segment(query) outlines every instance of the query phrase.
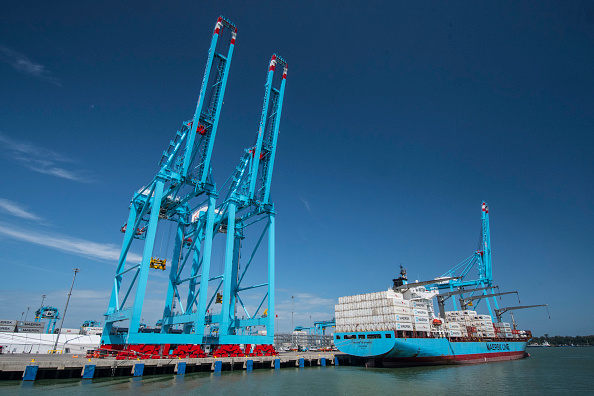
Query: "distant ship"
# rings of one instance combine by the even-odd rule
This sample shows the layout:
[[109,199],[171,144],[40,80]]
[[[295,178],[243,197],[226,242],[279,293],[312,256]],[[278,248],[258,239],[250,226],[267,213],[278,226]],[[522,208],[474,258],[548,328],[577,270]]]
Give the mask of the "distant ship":
[[546,341],[542,341],[544,342],[541,344],[536,343],[532,344],[529,344],[528,347],[548,347],[552,346]]

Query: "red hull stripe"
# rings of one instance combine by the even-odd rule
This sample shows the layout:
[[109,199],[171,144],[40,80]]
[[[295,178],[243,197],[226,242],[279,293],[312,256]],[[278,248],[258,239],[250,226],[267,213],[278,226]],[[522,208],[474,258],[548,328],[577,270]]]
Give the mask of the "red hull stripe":
[[476,354],[458,355],[453,358],[458,361],[469,361],[492,360],[506,360],[512,358],[517,359],[522,358],[526,355],[524,351],[512,351],[510,352],[498,352],[490,353]]
[[525,357],[525,351],[514,351],[512,352],[499,352],[489,353],[443,356],[421,357],[413,357],[393,358],[387,357],[377,359],[388,363],[417,364],[436,364],[459,363],[476,363],[520,359]]

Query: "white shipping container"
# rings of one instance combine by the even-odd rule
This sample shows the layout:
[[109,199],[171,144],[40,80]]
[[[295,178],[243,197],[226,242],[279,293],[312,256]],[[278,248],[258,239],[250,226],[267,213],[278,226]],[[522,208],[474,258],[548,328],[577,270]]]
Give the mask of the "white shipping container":
[[510,323],[502,322],[498,322],[494,323],[495,326],[501,328],[511,328],[511,327]]
[[17,322],[17,320],[0,320],[0,326],[16,326]]
[[16,326],[12,325],[0,325],[0,332],[14,332]]
[[395,325],[395,329],[397,330],[404,331],[413,331],[413,327],[412,323],[396,323]]
[[428,305],[427,303],[418,301],[412,301],[411,303],[411,307],[414,308],[423,309],[427,309]]
[[459,330],[449,330],[448,333],[449,336],[452,337],[460,337],[462,336],[462,332]]
[[429,325],[430,321],[429,317],[423,317],[415,316],[414,318],[414,322],[417,323],[421,323]]
[[402,315],[396,314],[394,319],[395,319],[394,321],[398,322],[411,323],[413,317],[409,315]]
[[419,323],[415,323],[414,327],[416,331],[431,331],[430,326],[429,324]]
[[413,314],[416,316],[428,316],[428,314],[427,310],[421,309],[413,309]]
[[43,332],[43,328],[35,327],[24,327],[18,326],[17,328],[17,332],[20,333],[31,333],[42,334]]
[[410,301],[408,300],[394,299],[388,300],[390,305],[391,306],[395,306],[406,307],[410,309]]
[[80,333],[80,329],[64,328],[63,327],[60,331],[61,334],[67,334],[65,333],[72,334],[78,334]]
[[46,325],[42,322],[37,322],[23,321],[19,321],[18,324],[19,327],[28,328],[42,328]]
[[446,328],[452,330],[460,330],[461,328],[460,324],[454,322],[450,322],[446,324]]
[[395,293],[391,295],[389,295],[389,299],[402,300],[404,300],[404,295],[401,293]]
[[397,314],[411,315],[411,309],[403,306],[393,306],[391,307],[390,308],[390,313]]

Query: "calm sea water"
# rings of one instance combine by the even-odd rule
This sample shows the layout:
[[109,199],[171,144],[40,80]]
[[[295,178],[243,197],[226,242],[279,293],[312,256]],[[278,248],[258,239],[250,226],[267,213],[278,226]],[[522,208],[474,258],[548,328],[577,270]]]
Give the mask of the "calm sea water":
[[84,383],[80,380],[42,380],[31,383],[23,383],[19,381],[0,381],[0,394],[21,395],[39,394],[64,396],[81,394],[98,395],[138,394],[149,395],[184,395],[188,394],[215,395],[307,395],[311,394],[334,395],[480,395],[541,395],[594,394],[594,348],[529,348],[530,358],[515,361],[470,365],[385,369],[341,366],[315,367],[274,370],[235,371],[218,373],[191,373],[180,379],[173,375],[148,376],[141,379],[122,377],[99,379]]

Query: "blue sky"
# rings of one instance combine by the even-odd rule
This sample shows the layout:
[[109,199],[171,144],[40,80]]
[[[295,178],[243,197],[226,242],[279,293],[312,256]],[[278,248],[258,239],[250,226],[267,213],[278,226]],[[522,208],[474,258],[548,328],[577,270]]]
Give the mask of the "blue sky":
[[[587,1],[487,4],[448,2],[369,2],[348,6],[343,2],[175,2],[165,5],[154,2],[100,2],[19,2],[0,15],[0,261],[1,269],[0,318],[17,320],[29,305],[34,312],[46,293],[45,303],[63,309],[74,266],[80,268],[64,327],[77,327],[86,319],[103,320],[122,237],[119,229],[126,220],[131,194],[153,178],[162,152],[181,124],[193,115],[214,22],[221,13],[237,25],[238,34],[213,155],[213,175],[219,186],[233,170],[258,127],[267,64],[274,51],[288,60],[289,70],[272,189],[277,215],[277,307],[280,331],[290,330],[292,294],[296,325],[331,318],[337,297],[386,289],[402,263],[411,278],[423,280],[439,276],[474,252],[479,234],[481,201],[489,202],[495,283],[505,290],[518,290],[523,304],[549,303],[551,321],[542,309],[516,311],[519,325],[538,334],[592,334],[592,265],[594,102],[594,6]],[[163,304],[159,288],[166,278],[152,275],[145,312],[147,322],[158,316]],[[503,297],[500,305],[517,305],[513,297]]]

